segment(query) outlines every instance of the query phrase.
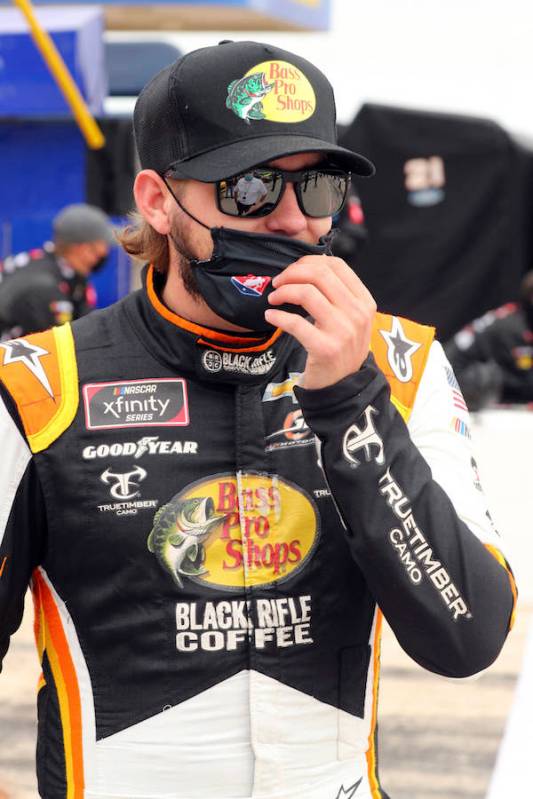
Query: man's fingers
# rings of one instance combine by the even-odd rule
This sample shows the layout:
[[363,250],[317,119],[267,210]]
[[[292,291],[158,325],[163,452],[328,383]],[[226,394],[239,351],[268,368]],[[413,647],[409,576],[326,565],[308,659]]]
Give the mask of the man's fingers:
[[328,324],[328,320],[333,316],[335,310],[332,304],[329,300],[316,286],[307,283],[305,284],[288,284],[272,292],[269,297],[269,301],[273,306],[285,304],[290,304],[300,306],[314,319],[316,324],[320,327],[324,327]]
[[265,320],[275,327],[276,327],[293,336],[309,352],[321,348],[323,334],[310,322],[299,315],[276,309],[270,309],[265,312]]
[[296,338],[308,353],[304,377],[304,387],[317,388],[334,383],[359,369],[368,353],[371,331],[376,305],[370,293],[351,269],[340,259],[324,256],[306,256],[284,269],[273,281],[274,290],[269,297],[269,302],[274,306],[286,303],[302,307],[312,318],[312,322],[298,315],[274,308],[266,311],[265,316],[268,322]]
[[313,256],[305,256],[289,266],[272,281],[273,288],[280,288],[285,285],[307,283],[316,286],[319,290],[333,305],[344,308],[349,312],[351,299],[354,298],[366,305],[370,313],[374,312],[377,306],[371,294],[354,272],[342,260],[333,257]]

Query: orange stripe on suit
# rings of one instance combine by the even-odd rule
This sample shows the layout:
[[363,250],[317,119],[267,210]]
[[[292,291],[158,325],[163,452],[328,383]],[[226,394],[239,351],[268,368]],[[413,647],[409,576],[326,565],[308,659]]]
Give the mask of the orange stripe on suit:
[[371,791],[372,799],[380,799],[381,793],[379,786],[377,774],[376,743],[376,731],[379,683],[381,639],[381,633],[383,616],[381,611],[377,607],[376,612],[373,652],[373,686],[371,726],[369,736],[369,743],[366,755],[368,770],[369,783]]
[[485,544],[485,546],[493,556],[507,572],[511,586],[511,590],[513,595],[513,605],[509,627],[509,629],[512,629],[515,620],[518,595],[516,584],[512,570],[500,550],[489,544]]
[[38,648],[41,641],[49,661],[58,696],[64,744],[67,787],[66,799],[83,799],[84,785],[81,703],[77,677],[57,605],[53,595],[43,576],[36,570],[33,575],[33,587],[36,612],[40,620],[36,626],[38,633]]

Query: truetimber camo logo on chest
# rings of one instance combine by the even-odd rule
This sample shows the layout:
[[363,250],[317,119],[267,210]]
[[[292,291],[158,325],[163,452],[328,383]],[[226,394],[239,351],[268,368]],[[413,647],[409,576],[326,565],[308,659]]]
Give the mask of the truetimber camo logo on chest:
[[316,108],[316,98],[312,85],[302,71],[287,62],[278,60],[263,62],[254,66],[242,77],[236,79],[229,84],[226,102],[226,107],[250,125],[252,121],[266,120],[275,122],[290,123],[301,122],[311,117]]

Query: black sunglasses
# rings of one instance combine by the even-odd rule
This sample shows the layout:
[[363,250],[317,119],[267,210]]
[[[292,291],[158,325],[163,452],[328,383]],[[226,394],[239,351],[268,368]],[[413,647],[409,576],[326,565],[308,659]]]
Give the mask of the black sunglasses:
[[297,201],[301,212],[309,217],[318,218],[333,216],[339,212],[344,205],[350,183],[350,173],[334,168],[320,166],[300,171],[287,171],[271,167],[257,167],[215,183],[216,200],[219,210],[232,217],[258,218],[270,214],[278,205],[284,193],[287,183],[294,184]]

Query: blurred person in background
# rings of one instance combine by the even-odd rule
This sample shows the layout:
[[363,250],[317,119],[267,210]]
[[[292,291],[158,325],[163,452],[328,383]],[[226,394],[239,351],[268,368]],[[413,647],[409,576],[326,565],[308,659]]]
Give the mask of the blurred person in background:
[[[1,423],[4,456],[0,468],[4,512],[0,558],[0,658],[21,621],[24,592],[31,574],[43,675],[39,688],[38,788],[44,798],[147,799],[385,799],[377,774],[376,727],[381,622],[384,615],[405,651],[426,669],[452,677],[470,676],[495,660],[512,625],[516,588],[471,465],[470,442],[451,425],[455,416],[468,420],[466,408],[457,409],[450,368],[430,328],[377,312],[374,300],[353,270],[329,251],[332,220],[343,208],[352,174],[370,177],[375,169],[365,157],[336,144],[333,87],[313,64],[278,47],[252,42],[226,42],[189,53],[156,75],[139,95],[133,121],[141,167],[135,183],[137,220],[120,238],[127,252],[146,261],[142,288],[113,306],[48,332],[3,344]],[[243,216],[227,182],[253,173],[267,189],[265,202]]]
[[0,338],[4,340],[43,330],[52,326],[79,318],[94,309],[96,297],[89,280],[90,275],[102,267],[108,257],[110,248],[116,241],[109,219],[99,208],[85,204],[73,204],[62,209],[53,219],[53,241],[45,243],[42,248],[7,257],[1,265],[0,300]]
[[524,275],[521,285],[519,302],[509,303],[486,313],[463,328],[445,345],[445,350],[456,375],[469,408],[475,411],[494,403],[515,404],[533,403],[533,270]]

